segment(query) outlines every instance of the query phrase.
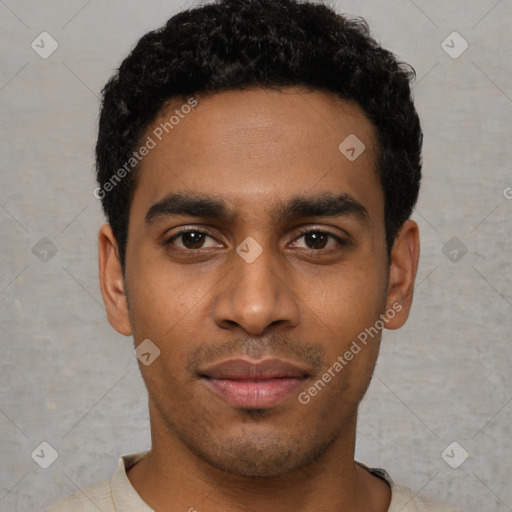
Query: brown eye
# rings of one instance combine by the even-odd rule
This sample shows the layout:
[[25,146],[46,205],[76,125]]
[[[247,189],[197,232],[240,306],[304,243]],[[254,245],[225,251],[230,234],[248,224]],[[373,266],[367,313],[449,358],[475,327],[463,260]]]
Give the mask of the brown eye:
[[[340,237],[329,232],[317,229],[303,231],[296,240],[294,243],[295,245],[299,239],[303,238],[306,246],[303,248],[313,251],[318,251],[325,250],[325,252],[329,252],[335,250],[341,246],[345,246],[349,244]],[[334,240],[334,247],[327,247],[330,239]]]
[[184,246],[189,249],[194,249],[201,248],[204,242],[205,234],[195,231],[188,231],[180,235]]
[[306,245],[310,245],[315,249],[324,249],[329,239],[329,235],[324,233],[318,232],[309,232],[304,235],[305,242],[306,240]]
[[[209,233],[207,232],[196,229],[191,229],[187,230],[184,230],[177,233],[165,241],[165,245],[170,246],[178,250],[187,250],[191,251],[203,249],[206,239],[209,238],[213,239]],[[181,239],[181,244],[175,242]]]

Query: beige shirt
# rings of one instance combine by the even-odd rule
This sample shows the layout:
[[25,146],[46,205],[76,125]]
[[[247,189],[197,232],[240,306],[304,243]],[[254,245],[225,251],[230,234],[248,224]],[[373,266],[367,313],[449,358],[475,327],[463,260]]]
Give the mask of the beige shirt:
[[[60,501],[45,511],[46,512],[155,512],[141,498],[131,484],[125,472],[149,452],[145,452],[120,457],[117,469],[111,478],[103,482],[86,488],[65,499]],[[370,468],[361,463],[356,461],[356,463],[373,474],[384,479],[390,485],[392,495],[388,512],[458,512],[456,509],[432,502],[419,496],[409,488],[395,484],[388,473],[384,470],[379,468]],[[194,510],[193,506],[188,510]]]

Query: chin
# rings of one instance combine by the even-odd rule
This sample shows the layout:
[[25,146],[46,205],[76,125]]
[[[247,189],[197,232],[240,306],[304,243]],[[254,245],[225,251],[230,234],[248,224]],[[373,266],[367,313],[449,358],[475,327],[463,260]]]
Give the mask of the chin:
[[213,467],[232,474],[245,477],[256,477],[263,478],[280,477],[309,465],[321,456],[325,451],[330,443],[321,443],[317,439],[315,443],[309,444],[305,443],[312,440],[303,438],[302,442],[294,437],[277,436],[275,430],[265,435],[260,434],[251,438],[246,431],[243,437],[229,439],[223,442],[217,439],[217,443],[200,446],[188,447],[194,450],[197,455]]

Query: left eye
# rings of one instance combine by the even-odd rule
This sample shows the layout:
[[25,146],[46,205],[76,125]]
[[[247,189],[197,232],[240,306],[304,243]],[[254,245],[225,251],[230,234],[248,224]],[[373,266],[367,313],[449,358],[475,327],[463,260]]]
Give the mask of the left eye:
[[301,233],[297,239],[304,238],[306,245],[313,245],[313,247],[307,247],[305,248],[314,250],[321,249],[325,249],[328,242],[329,238],[334,239],[338,245],[346,245],[346,242],[341,238],[329,232],[318,230],[309,230]]

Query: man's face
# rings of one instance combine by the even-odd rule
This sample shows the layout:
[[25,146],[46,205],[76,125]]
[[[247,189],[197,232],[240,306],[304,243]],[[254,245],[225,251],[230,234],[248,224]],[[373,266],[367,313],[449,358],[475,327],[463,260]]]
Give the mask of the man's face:
[[[161,354],[152,364],[140,367],[149,392],[152,427],[159,437],[172,437],[201,459],[214,466],[241,475],[268,476],[283,474],[316,460],[340,434],[354,427],[358,405],[370,382],[378,352],[380,331],[336,372],[332,367],[366,328],[372,328],[390,305],[384,223],[384,196],[375,171],[376,132],[357,106],[323,92],[253,90],[224,92],[204,98],[159,142],[152,131],[173,114],[176,104],[146,131],[157,143],[142,162],[130,215],[126,265],[126,283],[131,325],[136,345],[149,338]],[[227,211],[207,211],[171,214],[176,202],[162,202],[171,194],[222,201]],[[353,162],[337,146],[353,134],[367,147]],[[320,211],[304,207],[326,198],[342,198],[338,207]],[[307,392],[331,367],[331,379],[313,393]],[[271,358],[281,360],[258,368],[258,363]],[[217,363],[238,360],[224,367],[212,369]],[[285,208],[296,199],[295,208]]]

